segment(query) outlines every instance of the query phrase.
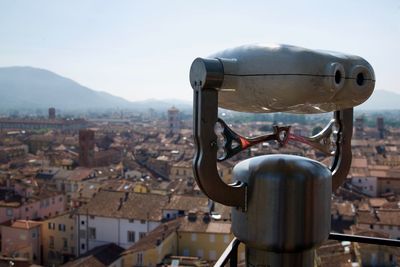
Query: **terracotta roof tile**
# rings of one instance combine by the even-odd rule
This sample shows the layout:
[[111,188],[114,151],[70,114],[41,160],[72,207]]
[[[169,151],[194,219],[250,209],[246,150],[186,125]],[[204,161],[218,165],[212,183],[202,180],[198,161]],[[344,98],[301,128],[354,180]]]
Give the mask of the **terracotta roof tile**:
[[194,209],[199,211],[208,212],[208,202],[209,202],[208,198],[199,196],[193,196],[177,195],[173,195],[168,202],[164,208],[164,209],[171,210],[183,210],[185,211],[194,210]]
[[168,197],[156,194],[147,194],[128,192],[111,191],[107,190],[101,190],[96,195],[88,204],[79,208],[78,213],[83,215],[88,214],[94,216],[120,218],[144,220],[160,221],[162,218],[162,209],[168,201]]

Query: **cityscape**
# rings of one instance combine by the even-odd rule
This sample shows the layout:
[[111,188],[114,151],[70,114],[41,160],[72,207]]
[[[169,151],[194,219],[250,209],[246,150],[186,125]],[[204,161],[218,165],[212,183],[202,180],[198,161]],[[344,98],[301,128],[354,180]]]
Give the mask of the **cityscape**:
[[[212,266],[221,255],[233,238],[231,227],[231,209],[209,199],[201,192],[194,179],[192,168],[194,149],[191,118],[173,106],[163,113],[150,109],[142,113],[111,113],[107,116],[69,119],[61,118],[54,107],[48,108],[48,117],[28,118],[5,117],[0,119],[1,139],[0,153],[1,203],[1,263],[16,266],[44,265],[48,266],[152,266],[177,264],[181,266]],[[375,123],[367,123],[366,114],[356,116],[352,144],[353,158],[351,170],[345,182],[333,196],[331,210],[332,230],[336,232],[396,239],[400,238],[400,207],[399,203],[400,185],[399,127],[387,126],[383,117],[376,117]],[[389,247],[348,242],[328,241],[317,250],[316,266],[395,266],[399,260],[399,250]],[[290,124],[297,135],[309,136],[329,120],[277,114],[261,121],[255,117],[231,126],[244,135],[260,135],[271,130],[273,124]],[[227,184],[232,180],[232,167],[242,159],[263,154],[284,153],[305,156],[329,164],[329,160],[317,151],[303,144],[290,143],[281,149],[275,142],[263,142],[218,165],[220,175]],[[221,110],[219,114],[229,121],[237,121],[236,114]],[[240,247],[238,261],[244,265],[244,248]]]
[[146,1],[62,0],[0,1],[0,267],[246,267],[400,267],[400,84],[399,80],[400,0],[374,1],[292,1],[212,1],[152,0]]

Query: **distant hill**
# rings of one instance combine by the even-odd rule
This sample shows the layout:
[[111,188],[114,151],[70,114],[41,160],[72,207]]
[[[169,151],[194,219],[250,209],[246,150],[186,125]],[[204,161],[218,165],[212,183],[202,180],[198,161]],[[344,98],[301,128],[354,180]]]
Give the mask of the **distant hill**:
[[[45,109],[49,107],[55,107],[59,109],[72,111],[77,110],[129,109],[140,111],[146,110],[152,108],[158,111],[164,111],[174,105],[180,110],[188,112],[192,110],[192,102],[172,99],[160,100],[151,99],[143,101],[132,102],[105,92],[97,91],[81,85],[74,81],[47,70],[30,67],[0,67],[0,111],[10,110]],[[370,99],[365,103],[356,109],[361,110],[381,110],[400,109],[400,94],[382,90],[375,90]]]
[[0,105],[1,109],[29,109],[55,107],[59,109],[72,110],[80,110],[104,108],[124,108],[131,107],[132,103],[122,98],[103,92],[96,91],[81,85],[74,81],[47,70],[29,67],[6,67],[0,69]]
[[370,98],[364,103],[358,107],[355,108],[358,110],[400,110],[400,94],[384,90],[380,90],[376,89],[375,90]]

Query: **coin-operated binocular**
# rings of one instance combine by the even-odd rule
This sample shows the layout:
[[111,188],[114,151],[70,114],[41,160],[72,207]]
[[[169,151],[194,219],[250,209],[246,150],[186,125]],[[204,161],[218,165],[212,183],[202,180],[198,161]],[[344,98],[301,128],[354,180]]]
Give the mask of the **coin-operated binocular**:
[[[318,51],[284,45],[265,46],[261,45],[249,45],[223,51],[206,58],[196,58],[192,64],[190,72],[190,80],[194,93],[194,137],[197,149],[193,164],[196,181],[203,192],[210,198],[225,205],[232,206],[232,227],[234,235],[246,245],[246,262],[248,266],[313,266],[314,248],[327,239],[330,231],[331,193],[346,179],[351,163],[351,142],[353,122],[353,107],[363,103],[373,92],[375,81],[374,73],[370,64],[361,57],[325,51]],[[299,136],[291,132],[290,126],[275,126],[272,134],[251,138],[247,138],[236,133],[222,120],[218,116],[218,107],[243,112],[259,112],[263,113],[284,112],[308,114],[313,113],[334,112],[333,120],[319,133],[310,137]],[[225,160],[253,145],[273,139],[283,146],[290,140],[305,143],[333,158],[329,167],[308,158],[281,154],[255,157],[240,162],[233,169],[233,184],[227,184],[222,181],[217,170],[217,162]],[[222,131],[215,132],[216,125],[222,126]],[[224,142],[217,141],[222,134]]]

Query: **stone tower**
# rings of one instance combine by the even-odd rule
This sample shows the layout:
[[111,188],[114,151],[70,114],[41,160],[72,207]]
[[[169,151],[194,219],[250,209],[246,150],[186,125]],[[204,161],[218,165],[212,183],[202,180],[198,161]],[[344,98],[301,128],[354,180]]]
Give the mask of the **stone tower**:
[[94,135],[94,131],[89,129],[79,130],[79,165],[85,167],[92,167],[94,166],[95,140]]
[[178,134],[180,131],[181,124],[180,119],[180,113],[178,109],[173,106],[168,111],[168,124],[169,132],[174,134]]

